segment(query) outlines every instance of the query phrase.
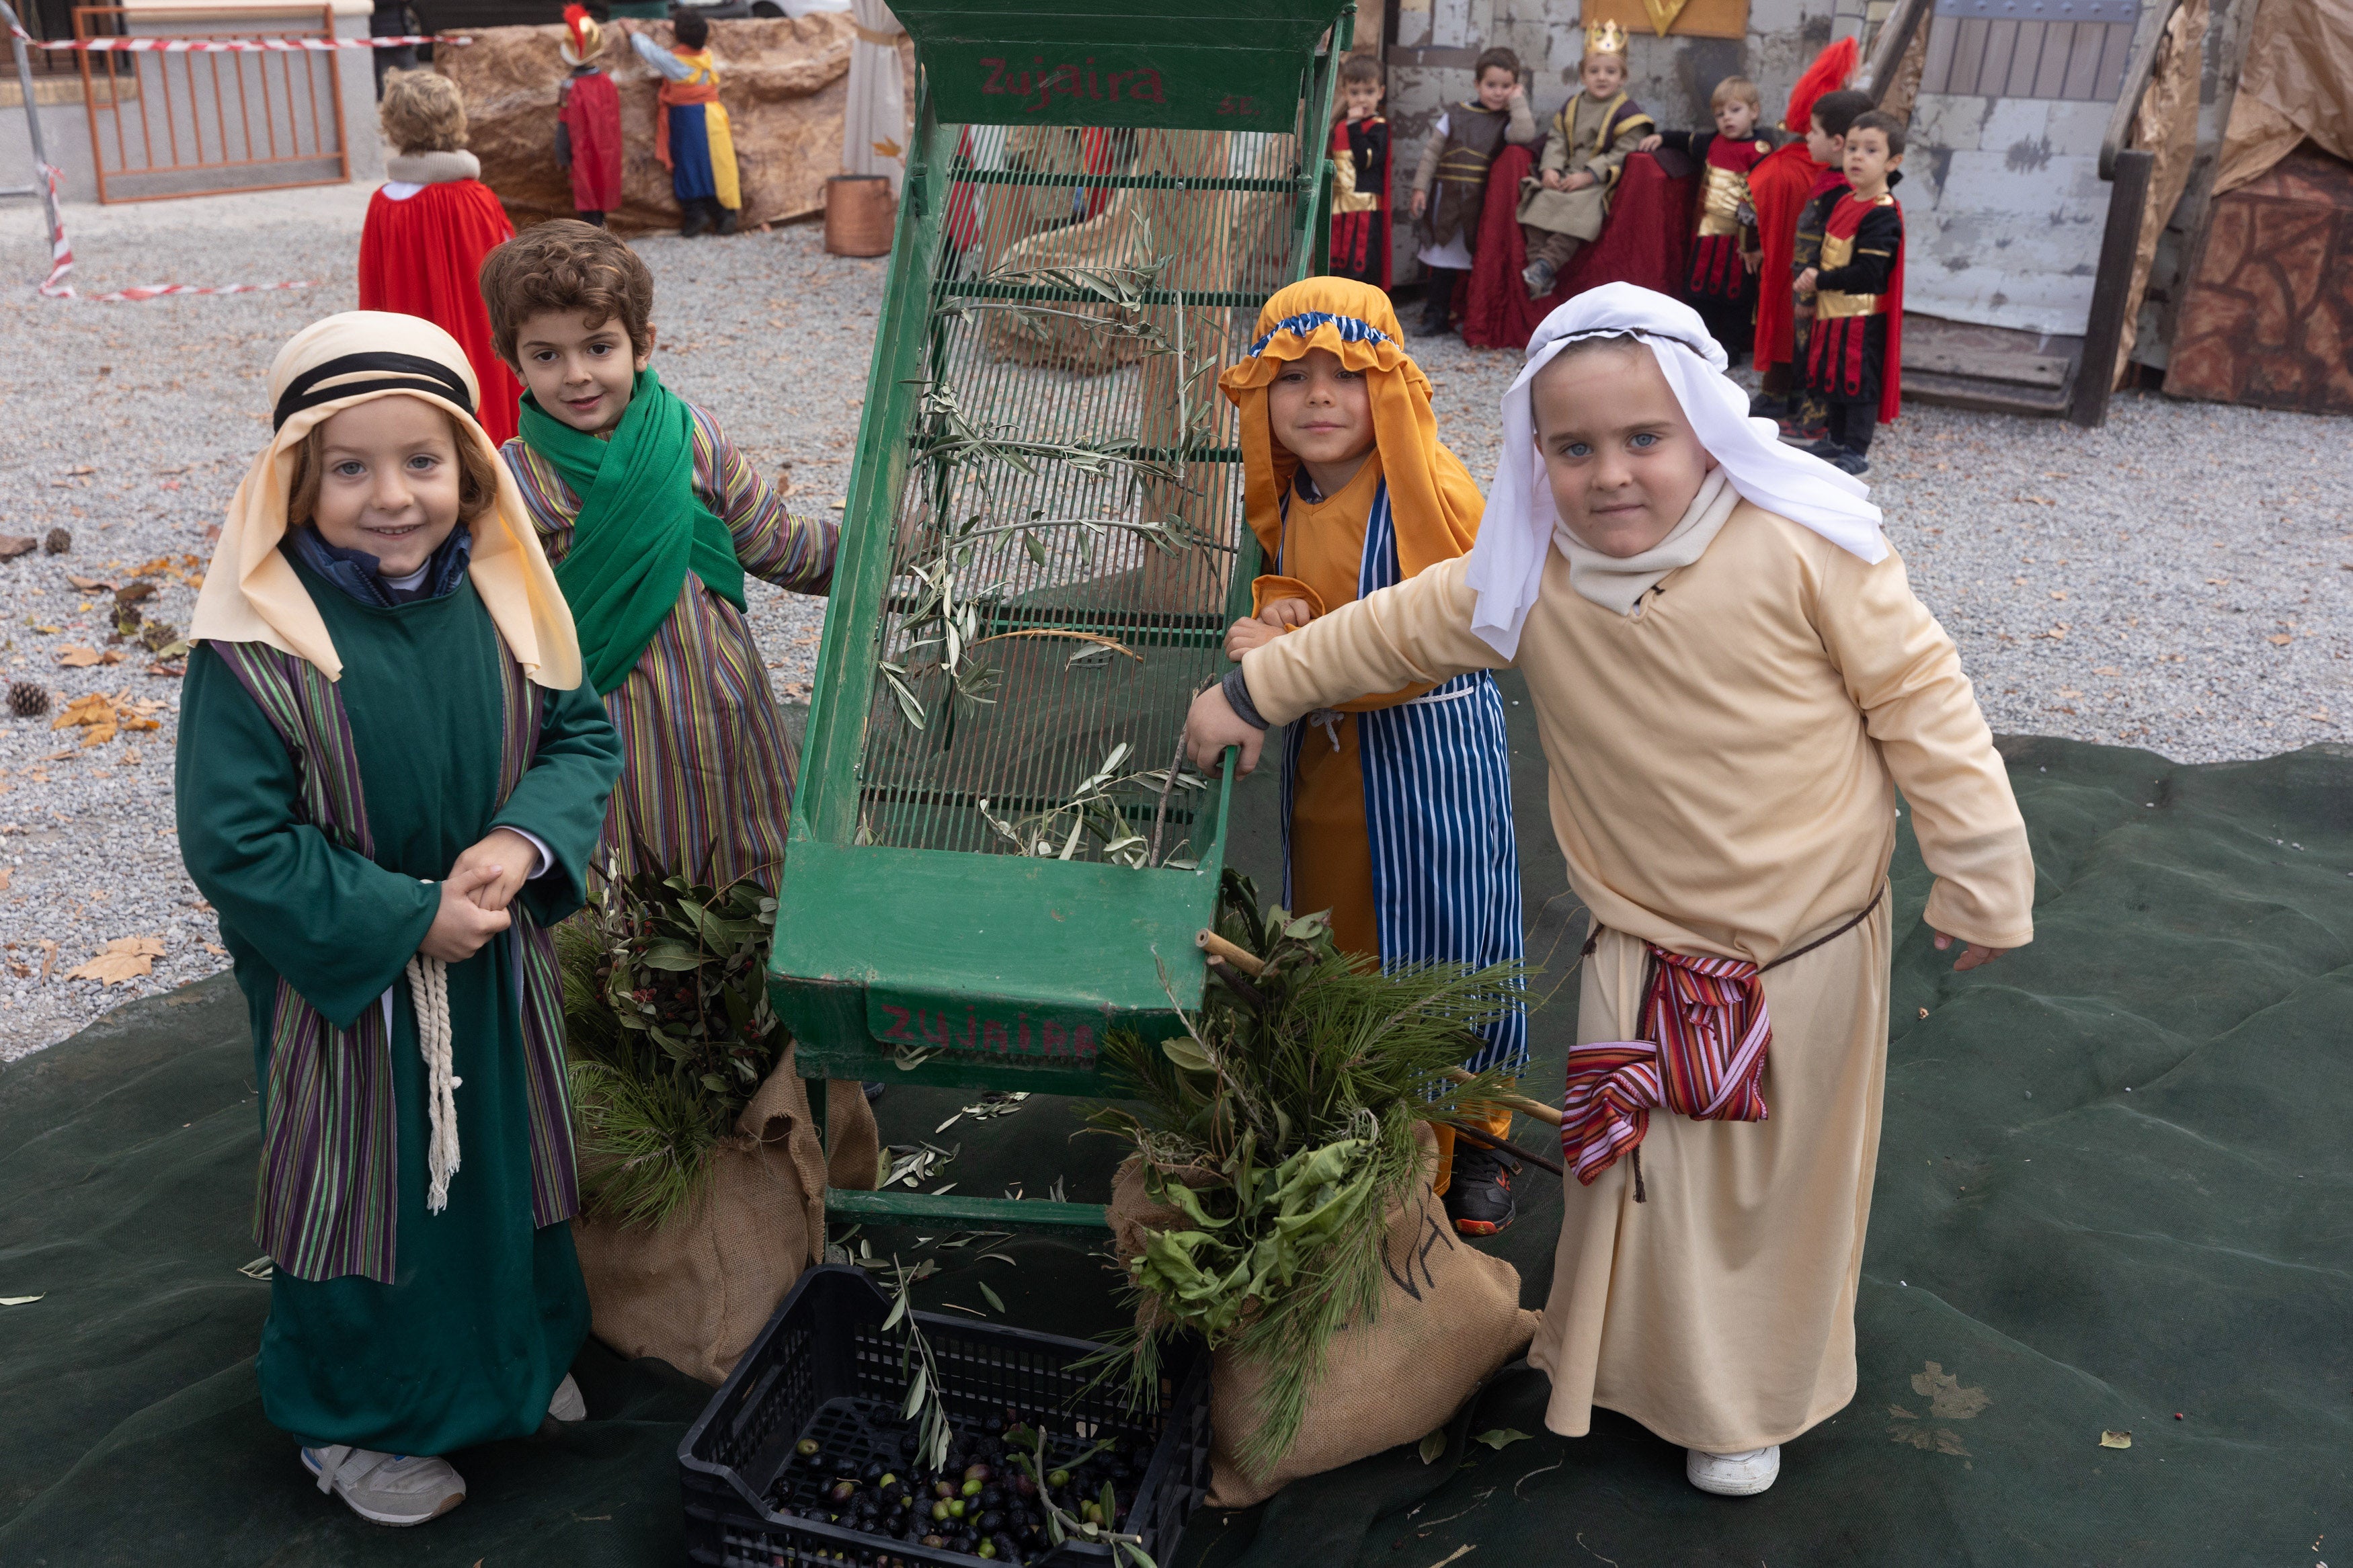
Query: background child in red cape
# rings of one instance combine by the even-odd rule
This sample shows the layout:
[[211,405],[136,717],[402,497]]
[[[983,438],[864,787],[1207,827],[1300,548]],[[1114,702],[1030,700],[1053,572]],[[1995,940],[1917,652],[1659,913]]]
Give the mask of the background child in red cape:
[[567,34],[558,51],[572,71],[559,92],[560,115],[555,134],[555,158],[570,177],[577,219],[603,227],[606,215],[621,204],[622,145],[618,98],[613,79],[596,63],[607,43],[601,27],[583,5],[574,4],[564,8]]
[[386,161],[387,180],[371,200],[361,240],[358,277],[360,309],[419,316],[443,328],[461,344],[480,385],[479,420],[495,446],[515,435],[521,386],[491,348],[489,315],[477,282],[483,259],[515,233],[499,199],[479,178],[480,162],[468,151],[465,105],[455,83],[428,70],[388,73],[378,113],[385,135],[399,152]]
[[1817,263],[1800,273],[1795,283],[1801,300],[1812,297],[1814,320],[1806,365],[1806,388],[1827,405],[1827,436],[1810,450],[1852,475],[1867,471],[1866,454],[1877,422],[1892,421],[1899,412],[1904,221],[1890,185],[1899,178],[1905,142],[1904,124],[1894,115],[1874,110],[1857,117],[1844,137],[1843,167],[1849,188],[1827,202]]

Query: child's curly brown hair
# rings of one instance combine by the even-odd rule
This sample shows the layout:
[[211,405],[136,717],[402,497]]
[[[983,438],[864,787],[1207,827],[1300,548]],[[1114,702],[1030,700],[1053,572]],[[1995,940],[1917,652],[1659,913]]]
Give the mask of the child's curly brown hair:
[[614,319],[621,322],[637,354],[650,353],[653,340],[649,323],[654,281],[646,266],[626,244],[602,228],[571,218],[537,224],[490,252],[478,279],[491,317],[493,352],[511,365],[517,364],[516,344],[519,330],[533,315],[550,311],[581,312],[591,331]]
[[388,71],[379,108],[380,123],[386,136],[403,154],[459,151],[467,144],[467,116],[463,98],[454,81],[430,70]]

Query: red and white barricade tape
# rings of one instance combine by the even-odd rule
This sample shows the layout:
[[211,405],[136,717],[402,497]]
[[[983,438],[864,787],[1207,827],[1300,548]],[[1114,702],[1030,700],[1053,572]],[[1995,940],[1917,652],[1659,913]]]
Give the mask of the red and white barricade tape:
[[353,48],[389,48],[429,45],[469,46],[470,37],[437,37],[427,36],[376,37],[346,38],[304,37],[247,39],[218,39],[160,37],[106,37],[72,40],[38,40],[18,26],[10,30],[31,47],[60,51],[198,53],[323,51]]
[[38,293],[45,298],[100,303],[138,302],[177,295],[223,295],[312,287],[310,279],[256,284],[242,283],[218,286],[197,286],[173,284],[135,286],[100,295],[83,295],[63,281],[75,264],[63,224],[58,194],[61,170],[44,164],[40,172],[47,187],[47,207],[52,237],[52,269],[47,279],[38,286]]

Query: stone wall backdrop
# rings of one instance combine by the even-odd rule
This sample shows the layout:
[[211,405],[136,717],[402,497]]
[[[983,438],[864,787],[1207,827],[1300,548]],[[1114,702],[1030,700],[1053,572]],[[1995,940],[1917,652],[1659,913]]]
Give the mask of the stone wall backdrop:
[[[711,23],[711,46],[717,58],[741,176],[746,225],[801,218],[821,211],[826,179],[839,171],[852,28],[847,14],[818,13],[798,19],[721,20]],[[548,26],[472,28],[470,47],[439,49],[437,68],[458,83],[469,104],[470,149],[482,163],[481,179],[498,194],[517,227],[573,213],[570,185],[553,152],[558,89],[567,72],[556,51],[565,28]],[[607,219],[621,233],[674,227],[681,219],[669,176],[654,153],[657,74],[637,58],[613,25],[602,62],[619,89],[625,145],[624,207]],[[667,23],[635,23],[666,47],[672,37]]]
[[[1539,121],[1548,121],[1577,89],[1587,8],[1584,0],[1398,0],[1397,35],[1385,42],[1388,94],[1385,109],[1392,125],[1391,163],[1395,276],[1399,284],[1419,280],[1422,270],[1413,258],[1419,243],[1409,213],[1411,177],[1427,138],[1446,104],[1471,97],[1474,88],[1471,67],[1478,52],[1495,44],[1514,48],[1530,70],[1529,98]],[[1831,39],[1860,26],[1863,0],[1693,0],[1686,8],[1694,23],[1732,36],[1701,36],[1680,30],[1662,38],[1649,25],[1630,28],[1629,91],[1664,129],[1699,130],[1712,125],[1708,101],[1716,82],[1728,74],[1746,74],[1758,83],[1770,121],[1779,115],[1799,73]],[[1641,10],[1611,4],[1594,14],[1620,16]]]

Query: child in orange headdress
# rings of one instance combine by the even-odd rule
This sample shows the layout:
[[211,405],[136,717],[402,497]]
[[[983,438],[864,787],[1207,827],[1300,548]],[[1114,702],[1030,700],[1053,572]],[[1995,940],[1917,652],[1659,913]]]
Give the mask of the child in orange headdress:
[[[1220,384],[1240,409],[1248,519],[1274,570],[1253,583],[1254,616],[1230,628],[1226,647],[1231,658],[1374,591],[1467,553],[1476,537],[1482,499],[1461,461],[1437,440],[1429,379],[1406,353],[1388,296],[1366,283],[1325,276],[1290,285],[1263,306],[1251,357],[1224,372]],[[1290,731],[1282,774],[1287,907],[1330,910],[1337,945],[1391,963],[1516,963],[1524,950],[1503,705],[1493,678],[1482,672],[1321,710]],[[1514,1161],[1440,1130],[1440,1191],[1458,1231],[1491,1236],[1512,1221]],[[1485,1030],[1490,1043],[1465,1068],[1516,1073],[1526,1061],[1525,1015],[1515,1011]],[[1500,1139],[1510,1127],[1510,1112],[1495,1112],[1489,1128]]]

